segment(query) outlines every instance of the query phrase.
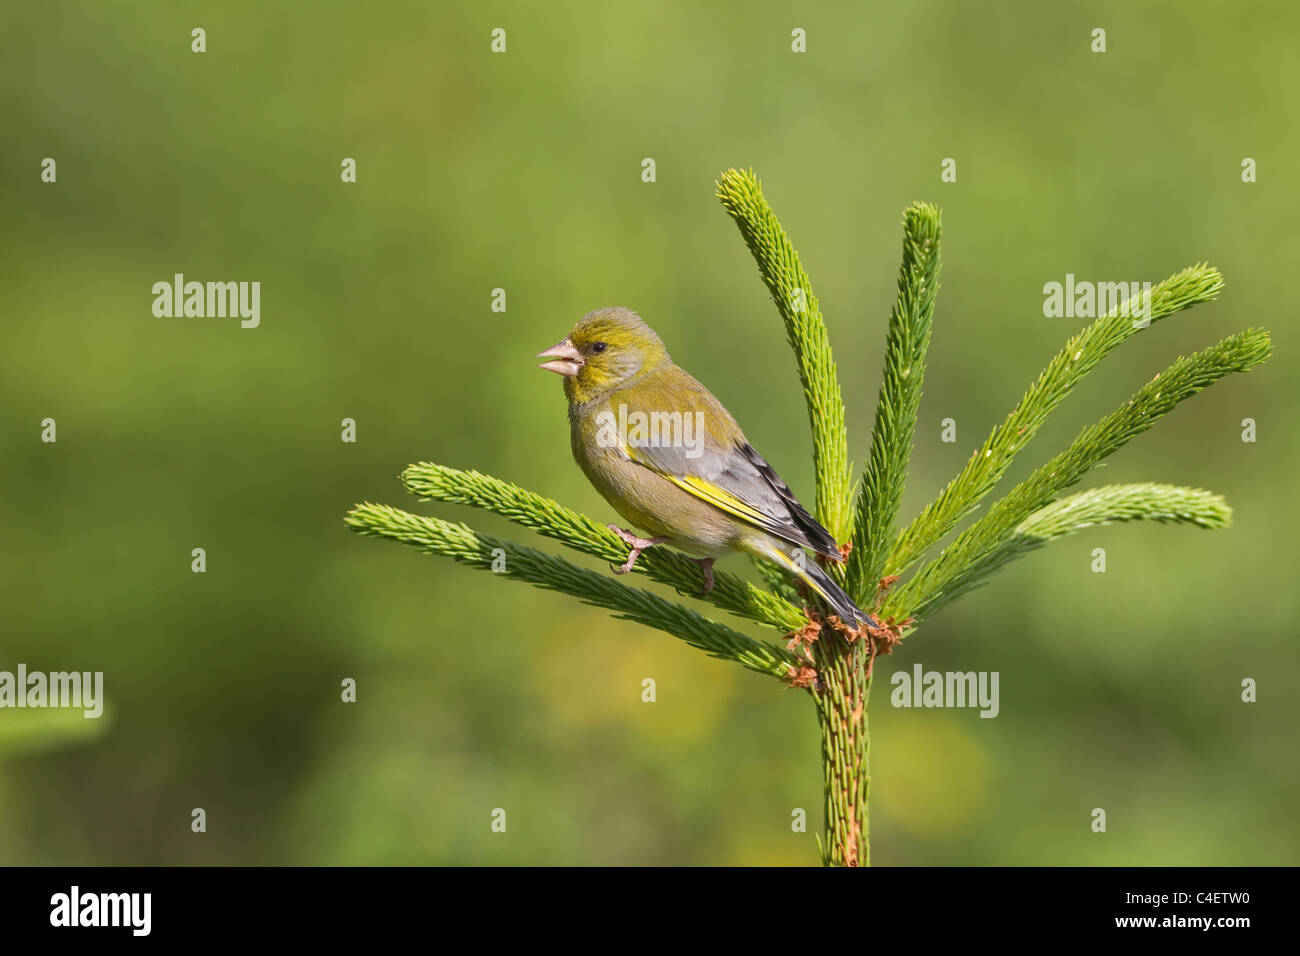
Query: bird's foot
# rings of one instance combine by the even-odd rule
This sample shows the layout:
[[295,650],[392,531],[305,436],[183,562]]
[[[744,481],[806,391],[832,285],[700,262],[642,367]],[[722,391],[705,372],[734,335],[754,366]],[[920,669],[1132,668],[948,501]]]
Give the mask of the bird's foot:
[[712,567],[716,559],[712,557],[705,557],[701,558],[687,558],[698,564],[702,569],[705,581],[704,589],[702,594],[706,595],[715,587],[715,582]]
[[630,550],[627,560],[623,565],[613,569],[616,574],[625,574],[631,572],[641,552],[655,545],[662,544],[669,540],[667,537],[642,538],[613,524],[606,526],[614,532],[629,546]]

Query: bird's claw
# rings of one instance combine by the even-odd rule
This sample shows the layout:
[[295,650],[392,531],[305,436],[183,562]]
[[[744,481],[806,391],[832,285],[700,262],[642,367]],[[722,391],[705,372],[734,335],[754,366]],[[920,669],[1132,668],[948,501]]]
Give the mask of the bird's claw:
[[711,557],[705,557],[701,558],[687,558],[699,565],[703,571],[705,582],[702,594],[706,595],[713,590],[715,583],[712,567],[716,559]]
[[629,546],[630,550],[627,560],[623,565],[616,567],[611,564],[611,570],[617,574],[626,574],[632,571],[636,561],[642,552],[650,547],[663,543],[669,539],[664,537],[642,538],[613,524],[606,526],[614,532]]

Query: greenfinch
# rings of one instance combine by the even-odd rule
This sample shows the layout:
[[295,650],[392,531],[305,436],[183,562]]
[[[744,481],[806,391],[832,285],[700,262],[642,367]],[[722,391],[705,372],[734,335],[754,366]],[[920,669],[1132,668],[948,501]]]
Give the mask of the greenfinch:
[[733,417],[706,387],[672,362],[659,336],[634,313],[622,308],[606,308],[586,314],[560,343],[538,354],[541,368],[561,374],[567,399],[574,459],[596,489],[625,520],[650,534],[646,538],[610,524],[631,549],[618,574],[631,571],[642,550],[665,543],[696,556],[703,569],[705,594],[713,587],[712,563],[717,557],[736,550],[776,564],[807,584],[847,625],[878,627],[819,565],[805,557],[801,549],[835,561],[845,560],[834,538],[803,508],[783,480],[747,440]]

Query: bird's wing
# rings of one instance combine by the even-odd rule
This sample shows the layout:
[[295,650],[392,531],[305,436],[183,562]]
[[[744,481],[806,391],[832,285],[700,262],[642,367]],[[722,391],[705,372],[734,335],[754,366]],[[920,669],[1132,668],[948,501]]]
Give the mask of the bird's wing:
[[[623,402],[628,417],[639,411],[649,415],[654,411],[671,416],[681,411],[681,425],[674,441],[663,441],[663,427],[658,434],[651,427],[648,441],[637,441],[634,426],[621,435],[623,452],[630,460],[653,470],[677,486],[738,519],[782,539],[835,559],[842,557],[834,538],[810,515],[767,461],[749,444],[733,418],[709,391],[686,373],[673,366],[671,379],[640,383],[640,387],[615,396],[611,404],[615,410]],[[676,417],[663,420],[678,428]]]

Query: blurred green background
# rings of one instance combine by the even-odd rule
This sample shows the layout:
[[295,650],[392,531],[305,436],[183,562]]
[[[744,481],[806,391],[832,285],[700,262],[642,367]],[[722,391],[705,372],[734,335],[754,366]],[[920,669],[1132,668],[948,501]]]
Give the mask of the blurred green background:
[[[1227,532],[1146,525],[1094,530],[1031,556],[933,619],[880,666],[873,709],[873,861],[880,864],[1291,864],[1297,862],[1297,494],[1295,243],[1299,10],[1294,5],[953,3],[861,4],[524,4],[6,3],[0,11],[0,274],[4,289],[0,668],[104,670],[109,713],[90,731],[58,712],[18,729],[16,711],[0,711],[0,863],[813,864],[822,812],[817,727],[806,696],[568,599],[345,532],[342,514],[361,499],[426,511],[553,549],[492,516],[410,500],[395,476],[421,458],[489,472],[614,521],[570,459],[561,386],[532,359],[590,308],[632,306],[662,333],[675,359],[710,385],[801,497],[812,496],[806,413],[779,319],[712,184],[727,166],[753,166],[812,274],[838,355],[855,458],[866,455],[906,203],[931,199],[944,208],[945,267],[905,518],[940,489],[1081,321],[1042,317],[1043,283],[1065,278],[1153,281],[1205,259],[1228,278],[1220,300],[1160,324],[1106,359],[1021,457],[1004,490],[1174,358],[1253,324],[1274,330],[1275,359],[1192,400],[1117,455],[1095,481],[1166,480],[1222,491],[1237,511]],[[928,669],[1000,671],[1001,716],[890,708],[888,674],[919,662]],[[195,280],[260,280],[262,323],[153,317],[151,285],[179,271]],[[1259,680],[1259,703],[1239,702],[1242,678]],[[1108,833],[1089,832],[1091,808],[1108,810]],[[794,807],[808,809],[810,833],[790,832]],[[358,183],[340,183],[341,158],[357,159]],[[1107,29],[1108,53],[1090,53],[1092,28]],[[1107,548],[1108,573],[1090,572],[1092,548]],[[38,440],[43,418],[57,419],[57,445]],[[507,30],[507,53],[488,52],[492,28]],[[340,702],[342,678],[358,680],[358,703]],[[939,182],[942,158],[957,159],[958,182]],[[357,419],[358,443],[340,442],[342,418]],[[657,679],[658,703],[640,702],[642,678]],[[206,808],[208,832],[190,832],[191,808]],[[1257,160],[1259,182],[1241,183],[1242,157]],[[39,182],[45,156],[57,159],[58,183]],[[957,443],[938,441],[944,417],[957,419]],[[190,52],[192,28],[207,29],[207,53]],[[207,573],[190,572],[193,547],[207,549]],[[1258,421],[1258,443],[1239,440],[1244,417]],[[489,830],[495,807],[508,810],[507,834]],[[790,52],[793,28],[807,30],[807,54]],[[657,160],[657,183],[641,182],[642,158]],[[495,287],[508,294],[505,314],[489,311]]]

